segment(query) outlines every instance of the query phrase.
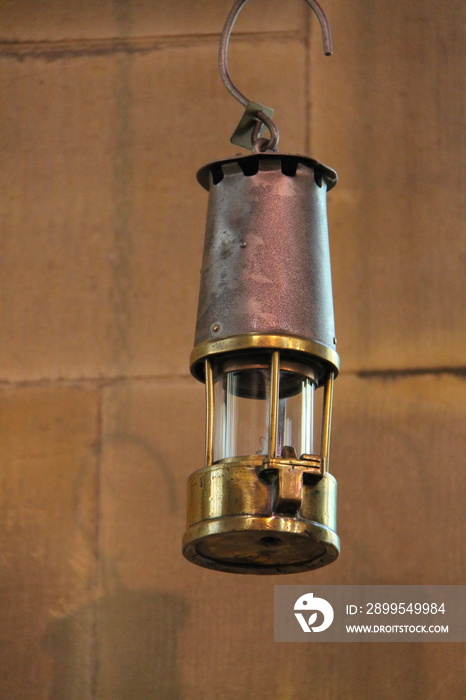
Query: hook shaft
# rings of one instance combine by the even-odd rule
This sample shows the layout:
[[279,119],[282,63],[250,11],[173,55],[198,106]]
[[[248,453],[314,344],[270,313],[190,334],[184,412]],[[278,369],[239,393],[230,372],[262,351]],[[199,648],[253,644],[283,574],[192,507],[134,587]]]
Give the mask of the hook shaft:
[[[228,47],[231,34],[236,20],[242,8],[246,4],[247,0],[236,0],[226,20],[221,36],[219,46],[218,61],[220,73],[223,82],[231,95],[245,107],[249,105],[251,101],[236,88],[231,79],[228,67]],[[315,13],[319,21],[322,33],[323,47],[325,55],[331,55],[333,51],[331,32],[328,20],[323,10],[316,0],[304,0]]]

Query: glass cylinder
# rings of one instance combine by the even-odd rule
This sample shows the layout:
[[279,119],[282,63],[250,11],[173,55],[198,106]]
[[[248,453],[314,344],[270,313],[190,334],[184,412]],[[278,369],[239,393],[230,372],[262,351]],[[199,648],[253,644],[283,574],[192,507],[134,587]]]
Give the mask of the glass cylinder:
[[[315,379],[312,371],[302,365],[281,361],[278,377],[279,387],[275,394],[272,390],[272,377],[270,363],[266,361],[231,360],[222,363],[214,373],[214,388],[213,463],[230,458],[263,455],[298,459],[304,454],[313,454],[314,444],[314,399]],[[270,444],[271,395],[277,396],[276,417],[276,433]]]
[[250,367],[219,372],[214,381],[214,438],[213,461],[217,462],[224,459],[240,456],[267,454],[268,438],[268,421],[270,389],[270,373],[268,367]]
[[297,458],[304,454],[313,454],[314,444],[314,393],[315,385],[313,380],[308,376],[280,369],[279,390],[278,425],[276,451],[276,456],[283,456],[293,450]]

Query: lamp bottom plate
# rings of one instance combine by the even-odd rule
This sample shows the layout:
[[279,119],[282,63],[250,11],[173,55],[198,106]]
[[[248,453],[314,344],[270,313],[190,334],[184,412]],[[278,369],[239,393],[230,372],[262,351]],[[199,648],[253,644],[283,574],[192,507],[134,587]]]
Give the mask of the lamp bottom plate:
[[320,524],[300,519],[276,516],[268,517],[252,517],[245,514],[214,519],[196,524],[187,529],[183,542],[183,555],[192,562],[207,568],[233,573],[268,575],[303,572],[321,567],[331,563],[339,556],[339,539],[335,532]]

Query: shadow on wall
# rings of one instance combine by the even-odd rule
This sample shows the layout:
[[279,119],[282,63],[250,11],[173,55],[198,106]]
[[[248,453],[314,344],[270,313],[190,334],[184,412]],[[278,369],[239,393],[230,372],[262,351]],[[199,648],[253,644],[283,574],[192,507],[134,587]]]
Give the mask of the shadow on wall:
[[53,657],[53,676],[48,700],[81,700],[88,697],[110,700],[178,700],[181,696],[177,658],[177,639],[187,614],[187,605],[182,597],[162,591],[130,591],[120,588],[98,600],[77,609],[68,615],[54,620],[48,625],[44,640],[45,649]]

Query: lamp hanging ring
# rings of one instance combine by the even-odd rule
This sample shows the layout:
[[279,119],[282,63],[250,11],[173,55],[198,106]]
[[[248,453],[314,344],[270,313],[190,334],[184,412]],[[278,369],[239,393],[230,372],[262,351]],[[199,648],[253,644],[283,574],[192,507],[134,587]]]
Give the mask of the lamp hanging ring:
[[[258,153],[266,151],[278,152],[277,146],[279,137],[279,132],[277,127],[273,120],[260,110],[256,114],[257,118],[254,125],[251,139],[254,153]],[[266,126],[270,133],[270,139],[260,137],[263,125]]]
[[[228,67],[228,47],[231,34],[236,20],[242,8],[246,4],[247,0],[236,0],[228,16],[221,34],[218,57],[220,74],[225,85],[231,94],[246,108],[251,101],[236,88],[231,79]],[[330,26],[327,18],[323,10],[316,0],[304,0],[315,13],[319,21],[322,31],[323,47],[325,55],[331,55],[333,52],[333,46]]]

